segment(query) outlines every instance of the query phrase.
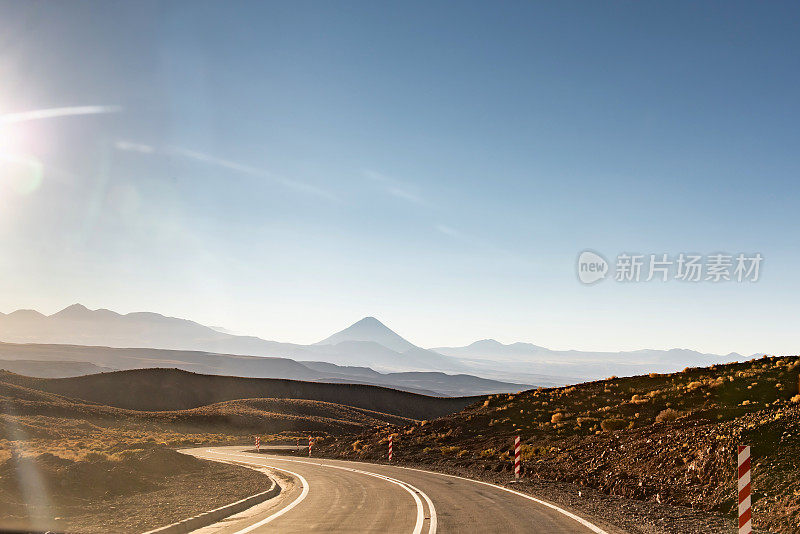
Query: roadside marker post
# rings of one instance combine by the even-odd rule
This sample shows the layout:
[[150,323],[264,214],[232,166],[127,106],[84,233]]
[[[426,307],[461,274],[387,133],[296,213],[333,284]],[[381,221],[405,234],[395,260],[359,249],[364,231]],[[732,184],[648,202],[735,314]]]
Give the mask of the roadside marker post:
[[309,436],[308,449],[308,456],[311,457],[312,451],[312,438],[313,437]]
[[389,446],[388,455],[388,459],[391,463],[393,456],[393,439],[391,434],[389,435],[388,448]]
[[519,479],[521,472],[521,443],[520,436],[515,436],[514,459],[514,469],[515,479]]
[[739,534],[752,534],[752,526],[751,521],[752,517],[751,506],[751,471],[750,446],[739,446],[738,447],[738,496]]
[[261,437],[257,436],[255,438],[255,447],[257,452],[261,451],[260,450],[260,438]]

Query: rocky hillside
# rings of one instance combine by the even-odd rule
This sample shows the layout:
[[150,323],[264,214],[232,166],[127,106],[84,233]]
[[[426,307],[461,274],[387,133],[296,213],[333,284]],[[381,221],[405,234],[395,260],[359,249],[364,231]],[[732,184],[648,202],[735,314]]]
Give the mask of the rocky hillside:
[[454,466],[474,472],[510,472],[513,436],[522,436],[524,477],[571,483],[615,495],[693,508],[733,517],[736,510],[735,453],[737,444],[751,444],[753,460],[754,526],[786,534],[800,530],[800,396],[798,392],[799,357],[766,357],[748,362],[687,369],[680,373],[608,379],[564,388],[531,390],[517,395],[495,395],[456,414],[431,421],[367,431],[356,438],[330,438],[319,451],[329,455],[379,461],[385,458],[387,436],[393,434],[396,460],[439,467]]

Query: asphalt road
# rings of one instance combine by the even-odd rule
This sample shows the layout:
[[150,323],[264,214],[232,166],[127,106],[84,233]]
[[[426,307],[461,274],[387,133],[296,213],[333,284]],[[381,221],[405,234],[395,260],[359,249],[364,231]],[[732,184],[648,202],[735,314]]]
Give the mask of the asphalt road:
[[277,479],[283,490],[278,497],[197,532],[204,534],[287,533],[349,533],[386,532],[411,534],[458,533],[608,534],[606,531],[586,520],[550,504],[499,486],[442,474],[388,465],[242,452],[242,447],[184,449],[183,452],[211,460],[238,463],[266,470]]

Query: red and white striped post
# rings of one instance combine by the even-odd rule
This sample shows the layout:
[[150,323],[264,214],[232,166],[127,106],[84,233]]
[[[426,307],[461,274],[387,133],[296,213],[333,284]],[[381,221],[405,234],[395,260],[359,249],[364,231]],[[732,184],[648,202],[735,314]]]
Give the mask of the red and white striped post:
[[521,443],[520,436],[515,436],[514,459],[514,469],[515,479],[519,479],[521,471]]
[[308,455],[310,458],[312,451],[312,438],[309,434],[308,451]]
[[260,448],[260,438],[261,437],[257,436],[255,438],[255,447],[257,452],[259,452]]
[[752,517],[751,510],[751,471],[750,446],[738,446],[738,494],[739,534],[752,534],[752,526],[751,521]]
[[388,453],[388,459],[391,463],[393,456],[393,439],[391,434],[389,435],[388,448],[389,446]]

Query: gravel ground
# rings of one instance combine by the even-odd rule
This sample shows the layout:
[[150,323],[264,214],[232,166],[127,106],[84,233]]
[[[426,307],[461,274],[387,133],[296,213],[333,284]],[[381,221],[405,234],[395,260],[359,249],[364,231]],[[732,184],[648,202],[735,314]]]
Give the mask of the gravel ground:
[[155,490],[96,502],[90,502],[85,505],[61,510],[62,516],[56,523],[58,529],[70,533],[103,534],[113,532],[118,534],[143,532],[193,516],[268,489],[271,483],[266,474],[247,468],[203,460],[203,467],[195,472],[168,476],[158,481],[159,488]]

